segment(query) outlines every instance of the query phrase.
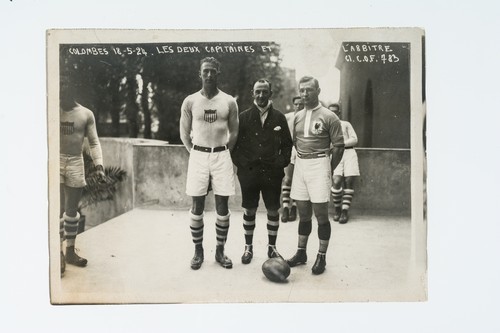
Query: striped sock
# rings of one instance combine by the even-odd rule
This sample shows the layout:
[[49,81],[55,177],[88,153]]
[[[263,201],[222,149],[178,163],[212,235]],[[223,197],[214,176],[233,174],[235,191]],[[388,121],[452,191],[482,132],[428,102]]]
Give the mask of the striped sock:
[[62,218],[60,218],[59,229],[59,233],[61,242],[65,241],[64,240],[65,235],[64,234],[64,219]]
[[332,194],[333,202],[335,208],[340,208],[342,204],[343,193],[343,189],[342,188],[338,189],[336,189],[332,187],[331,190]]
[[267,223],[267,227],[268,235],[269,245],[274,245],[276,244],[277,234],[279,227],[279,215],[273,216],[267,215],[268,220]]
[[202,246],[203,240],[204,223],[203,218],[204,214],[198,215],[193,214],[190,210],[190,227],[193,243],[197,246]]
[[253,237],[255,226],[255,215],[251,216],[244,214],[243,215],[243,224],[245,240],[245,244],[250,246],[253,242]]
[[67,242],[67,246],[73,246],[75,245],[75,241],[78,231],[78,223],[80,218],[80,214],[77,212],[75,217],[70,217],[65,213],[63,214],[64,224],[64,229],[65,237]]
[[224,246],[226,242],[229,226],[230,211],[226,216],[221,216],[217,214],[216,227],[216,233],[217,245],[222,246]]
[[354,190],[352,189],[345,189],[344,192],[342,203],[342,209],[345,210],[349,210],[353,198],[354,192]]
[[284,186],[286,185],[282,186],[282,206],[283,208],[291,206],[290,205],[290,195],[291,187],[289,186]]

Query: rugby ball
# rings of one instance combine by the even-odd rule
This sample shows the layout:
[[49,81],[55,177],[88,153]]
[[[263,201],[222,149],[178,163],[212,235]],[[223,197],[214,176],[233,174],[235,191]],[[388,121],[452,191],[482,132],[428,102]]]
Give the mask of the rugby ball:
[[274,282],[282,282],[286,280],[290,274],[290,267],[284,259],[280,257],[274,257],[276,258],[271,258],[265,261],[262,266],[262,270],[265,276],[270,280]]

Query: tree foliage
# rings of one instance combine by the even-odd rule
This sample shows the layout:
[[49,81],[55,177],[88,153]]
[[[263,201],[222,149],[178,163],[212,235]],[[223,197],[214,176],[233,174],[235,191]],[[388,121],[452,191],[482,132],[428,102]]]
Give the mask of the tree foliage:
[[[240,111],[252,104],[251,90],[253,82],[260,78],[267,78],[272,81],[274,94],[282,92],[284,76],[280,64],[280,45],[270,42],[245,43],[247,52],[208,52],[215,47],[233,47],[236,43],[193,43],[171,44],[171,50],[178,51],[178,47],[197,48],[200,52],[174,52],[166,53],[160,44],[120,45],[103,44],[99,45],[60,45],[60,67],[61,81],[66,80],[79,87],[77,101],[94,111],[96,118],[99,135],[154,138],[168,141],[172,143],[180,143],[179,132],[180,109],[183,99],[201,88],[199,74],[200,60],[206,56],[215,56],[221,63],[220,89],[231,95],[236,97]],[[213,48],[204,48],[208,45]]]

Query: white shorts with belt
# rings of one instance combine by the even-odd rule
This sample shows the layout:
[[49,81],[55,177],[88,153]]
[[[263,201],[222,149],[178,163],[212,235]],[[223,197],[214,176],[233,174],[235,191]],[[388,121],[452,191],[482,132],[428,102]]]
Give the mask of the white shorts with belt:
[[292,186],[290,195],[293,200],[310,201],[313,203],[324,203],[329,202],[330,198],[331,176],[331,171],[330,160],[328,156],[318,158],[304,159],[297,156],[295,163]]
[[204,196],[207,194],[209,181],[211,181],[212,187],[214,194],[221,196],[229,196],[235,194],[235,184],[233,164],[231,158],[229,149],[218,152],[205,152],[191,149],[188,166],[186,188],[186,194],[190,196]]

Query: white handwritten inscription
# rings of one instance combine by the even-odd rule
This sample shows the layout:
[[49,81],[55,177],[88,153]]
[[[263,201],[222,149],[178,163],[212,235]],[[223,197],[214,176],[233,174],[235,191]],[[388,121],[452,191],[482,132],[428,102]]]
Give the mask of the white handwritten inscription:
[[67,51],[72,55],[100,56],[107,55],[116,55],[121,56],[125,55],[146,56],[150,56],[166,54],[209,53],[251,53],[260,52],[264,53],[273,51],[273,46],[265,45],[255,46],[257,45],[191,45],[187,46],[181,45],[151,45],[147,46],[127,45],[108,45],[104,46],[81,46],[68,48]]
[[391,45],[378,43],[343,43],[341,47],[344,54],[344,58],[346,62],[365,63],[380,63],[384,64],[391,63],[396,63],[401,60],[393,49]]

